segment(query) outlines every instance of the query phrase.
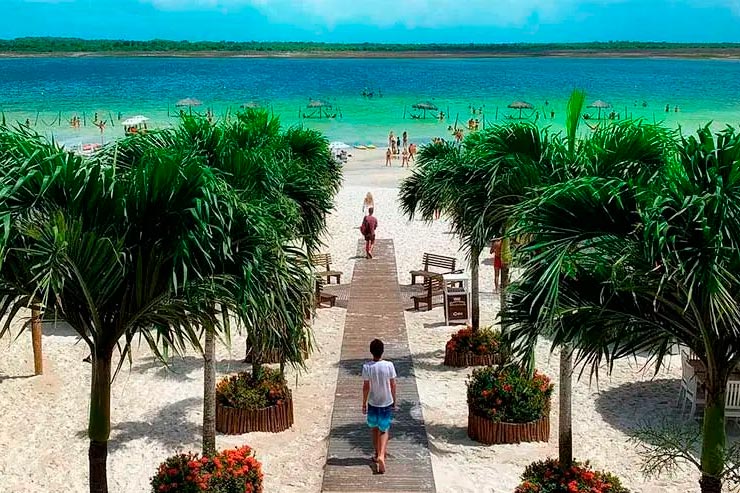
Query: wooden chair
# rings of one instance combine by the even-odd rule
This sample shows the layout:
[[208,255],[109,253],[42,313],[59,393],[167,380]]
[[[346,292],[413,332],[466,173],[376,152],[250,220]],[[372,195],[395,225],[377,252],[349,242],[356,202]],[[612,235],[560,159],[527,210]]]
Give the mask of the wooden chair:
[[311,256],[311,261],[314,266],[320,267],[324,267],[324,271],[316,271],[317,276],[326,278],[327,285],[331,283],[331,277],[336,278],[338,284],[340,284],[343,272],[331,270],[332,259],[331,258],[331,254],[327,253],[323,254],[316,254]]
[[727,419],[740,420],[740,381],[734,380],[729,380],[726,388],[725,405],[725,418]]
[[[421,270],[416,270],[410,271],[411,277],[411,284],[415,286],[417,277],[423,277],[425,284],[427,278],[441,274],[446,274],[455,271],[456,263],[456,258],[427,253],[424,252],[422,262],[423,266]],[[432,267],[442,270],[439,272],[431,271]]]
[[687,402],[690,404],[689,418],[693,418],[698,404],[705,405],[704,389],[699,383],[698,379],[693,367],[689,362],[688,352],[682,351],[681,354],[682,372],[681,387],[679,393],[679,400],[681,403],[681,415],[684,414]]
[[411,296],[414,303],[414,310],[419,310],[419,305],[423,303],[427,305],[427,311],[432,309],[433,303],[433,298],[436,296],[441,296],[443,293],[443,278],[439,275],[434,275],[436,276],[426,278],[424,282],[424,294]]
[[316,287],[315,298],[316,308],[320,308],[324,303],[328,303],[330,307],[334,307],[336,303],[337,296],[332,294],[327,293],[322,291],[323,284],[322,280],[317,278],[316,281]]

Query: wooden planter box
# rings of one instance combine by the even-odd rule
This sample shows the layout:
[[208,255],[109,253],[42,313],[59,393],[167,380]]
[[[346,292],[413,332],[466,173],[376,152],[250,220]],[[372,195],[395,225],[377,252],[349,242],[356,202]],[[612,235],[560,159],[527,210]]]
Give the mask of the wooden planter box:
[[444,365],[452,367],[492,366],[502,363],[502,358],[500,354],[496,353],[484,355],[478,355],[468,351],[462,352],[454,351],[446,348],[445,351]]
[[487,418],[474,415],[469,408],[468,429],[468,435],[471,439],[484,444],[514,444],[522,442],[549,442],[550,426],[549,416],[550,412],[548,405],[544,416],[538,420],[527,423],[515,423],[495,422]]
[[216,430],[225,434],[240,434],[257,431],[277,433],[289,429],[294,422],[292,396],[289,392],[288,397],[280,404],[257,410],[245,410],[224,406],[217,402],[216,407]]

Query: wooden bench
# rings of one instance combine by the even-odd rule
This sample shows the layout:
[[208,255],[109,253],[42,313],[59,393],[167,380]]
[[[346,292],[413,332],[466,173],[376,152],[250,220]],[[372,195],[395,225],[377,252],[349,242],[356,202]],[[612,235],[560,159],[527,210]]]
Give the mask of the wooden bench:
[[433,300],[434,297],[443,295],[443,279],[440,274],[435,274],[430,277],[426,277],[424,281],[424,294],[411,296],[414,303],[414,310],[419,310],[419,305],[423,303],[427,305],[427,311],[432,310]]
[[326,283],[330,285],[332,277],[336,278],[338,284],[340,284],[342,272],[331,270],[332,259],[330,253],[324,254],[316,254],[311,256],[311,261],[314,266],[322,267],[326,270],[316,272],[317,276],[326,278]]
[[324,303],[328,303],[330,307],[334,307],[336,303],[337,296],[332,294],[327,293],[322,291],[323,281],[317,278],[316,281],[316,285],[315,298],[316,308],[320,308]]
[[[423,266],[422,270],[418,270],[410,271],[411,277],[411,284],[415,286],[417,277],[423,277],[425,284],[427,278],[449,273],[455,271],[456,267],[456,258],[427,253],[424,253],[422,262]],[[439,272],[431,271],[432,267],[442,270]]]

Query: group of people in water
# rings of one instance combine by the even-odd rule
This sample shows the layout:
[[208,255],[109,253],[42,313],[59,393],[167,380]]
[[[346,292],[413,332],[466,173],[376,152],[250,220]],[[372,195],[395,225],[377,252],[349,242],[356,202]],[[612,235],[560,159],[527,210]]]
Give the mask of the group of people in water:
[[402,136],[396,136],[392,130],[390,130],[388,138],[388,146],[386,152],[386,157],[385,166],[392,166],[392,158],[401,156],[401,167],[409,167],[411,161],[415,161],[415,157],[417,150],[417,146],[413,143],[409,143],[407,131],[403,131]]

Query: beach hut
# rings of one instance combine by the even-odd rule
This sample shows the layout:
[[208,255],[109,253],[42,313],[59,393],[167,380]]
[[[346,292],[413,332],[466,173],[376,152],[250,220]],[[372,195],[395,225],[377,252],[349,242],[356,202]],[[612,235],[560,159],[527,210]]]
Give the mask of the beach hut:
[[150,119],[142,115],[137,115],[126,119],[121,122],[123,128],[126,135],[131,135],[147,131],[147,123]]
[[601,119],[601,110],[611,108],[612,106],[611,104],[601,100],[597,100],[588,105],[589,108],[597,108],[598,110],[598,114],[597,119]]
[[533,110],[535,106],[530,103],[523,101],[515,101],[508,105],[508,108],[515,109],[519,109],[519,115],[518,120],[523,118],[522,114],[525,109],[529,110]]
[[438,107],[434,104],[428,101],[426,102],[420,102],[412,105],[412,109],[419,110],[423,113],[421,115],[417,114],[412,114],[411,117],[415,119],[426,119],[426,115],[427,111],[436,112],[438,111]]
[[306,107],[306,110],[302,114],[302,118],[336,118],[337,114],[336,112],[332,112],[333,107],[330,102],[322,100],[310,100]]
[[175,106],[178,107],[188,107],[189,109],[190,114],[192,115],[192,107],[194,106],[198,106],[202,105],[202,101],[192,98],[186,98],[178,101]]

